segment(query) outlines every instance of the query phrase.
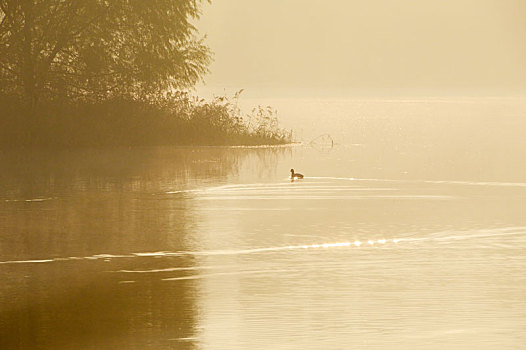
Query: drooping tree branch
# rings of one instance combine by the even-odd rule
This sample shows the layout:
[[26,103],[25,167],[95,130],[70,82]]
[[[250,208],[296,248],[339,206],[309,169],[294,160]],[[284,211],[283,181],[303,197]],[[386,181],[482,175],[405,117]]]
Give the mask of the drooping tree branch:
[[211,52],[197,36],[197,32],[190,21],[200,16],[200,0],[162,0],[140,1],[118,0],[107,1],[91,0],[75,1],[53,0],[24,0],[14,1],[0,0],[0,80],[7,80],[10,85],[0,86],[0,91],[17,91],[31,100],[36,100],[40,94],[51,96],[59,93],[76,98],[103,98],[117,93],[132,96],[149,95],[175,88],[191,87],[206,73],[211,59]]

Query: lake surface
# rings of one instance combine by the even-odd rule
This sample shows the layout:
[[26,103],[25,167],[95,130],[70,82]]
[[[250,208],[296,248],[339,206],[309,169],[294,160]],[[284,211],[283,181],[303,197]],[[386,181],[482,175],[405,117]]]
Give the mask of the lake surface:
[[[526,339],[526,136],[526,99],[482,99],[382,100],[308,99],[248,101],[274,104],[285,127],[294,127],[304,144],[290,147],[248,148],[181,148],[169,147],[140,149],[9,152],[0,153],[0,349],[514,349],[525,349]],[[290,167],[305,174],[305,179],[292,182],[288,178]]]

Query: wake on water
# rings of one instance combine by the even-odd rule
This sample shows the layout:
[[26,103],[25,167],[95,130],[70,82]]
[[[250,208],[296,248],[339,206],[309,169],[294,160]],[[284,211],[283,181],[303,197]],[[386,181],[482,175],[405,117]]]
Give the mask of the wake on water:
[[362,249],[367,248],[382,247],[394,249],[402,244],[408,244],[417,242],[440,243],[453,243],[460,240],[470,240],[488,238],[495,239],[510,236],[522,236],[526,240],[526,226],[520,226],[518,227],[506,227],[491,229],[482,229],[462,231],[441,231],[430,234],[426,237],[402,236],[398,238],[390,238],[371,240],[359,240],[338,242],[275,246],[244,249],[213,250],[197,251],[179,251],[137,252],[126,254],[101,254],[79,257],[70,257],[50,258],[27,260],[22,260],[0,261],[0,264],[20,264],[43,263],[59,262],[79,260],[101,260],[140,258],[152,258],[182,256],[208,256],[231,255],[263,254],[283,251],[302,250],[325,249],[358,248]]
[[[509,236],[526,236],[526,225],[517,227],[505,227],[490,229],[480,229],[464,231],[440,231],[421,237],[402,235],[392,238],[358,240],[339,242],[322,242],[294,245],[259,247],[243,249],[196,251],[181,251],[139,252],[124,254],[99,254],[78,257],[74,256],[66,257],[19,260],[0,261],[0,265],[11,264],[24,264],[47,263],[80,260],[119,259],[126,259],[156,257],[230,255],[255,254],[262,254],[282,251],[319,249],[366,248],[380,247],[393,248],[401,244],[420,243],[451,243],[461,240],[468,240],[494,238]],[[489,182],[449,181],[414,180],[376,179],[363,179],[339,177],[308,177],[298,186],[289,182],[267,183],[235,184],[204,188],[164,192],[168,194],[190,193],[196,195],[195,199],[247,199],[243,196],[233,196],[229,193],[250,195],[249,199],[275,199],[276,193],[283,193],[283,190],[300,191],[312,191],[316,192],[325,191],[393,191],[397,188],[369,187],[358,187],[359,182],[364,182],[421,183],[487,186],[503,186],[526,187],[526,183]],[[410,198],[447,199],[452,197],[447,196],[425,195],[416,196],[410,195],[361,195],[342,197],[353,199],[378,198]],[[324,199],[342,198],[341,195],[311,196],[301,198]],[[345,180],[353,183],[344,185],[334,183],[335,180],[339,181]]]
[[302,180],[295,183],[295,185],[301,183],[301,186],[296,187],[292,186],[290,182],[262,183],[232,184],[212,187],[193,189],[167,191],[166,194],[193,193],[202,193],[224,191],[253,191],[257,190],[269,193],[279,191],[286,189],[290,190],[294,189],[325,190],[343,191],[372,190],[378,190],[383,191],[392,190],[396,190],[396,188],[373,187],[365,188],[353,186],[335,184],[335,180],[338,181],[351,182],[356,185],[362,182],[376,182],[399,183],[427,184],[448,185],[481,186],[496,187],[511,187],[526,188],[526,183],[518,182],[463,181],[449,180],[414,180],[392,179],[366,178],[342,177],[327,177],[309,176]]

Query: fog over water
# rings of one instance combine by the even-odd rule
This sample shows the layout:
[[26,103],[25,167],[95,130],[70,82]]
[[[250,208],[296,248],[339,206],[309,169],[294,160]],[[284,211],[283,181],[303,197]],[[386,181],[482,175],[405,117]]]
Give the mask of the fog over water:
[[384,0],[362,1],[271,0],[267,1],[223,1],[204,7],[203,16],[198,26],[215,53],[215,61],[211,66],[211,74],[205,79],[208,87],[218,90],[225,88],[270,88],[269,94],[274,88],[317,89],[339,95],[343,89],[353,94],[432,94],[436,95],[469,93],[488,94],[524,93],[526,85],[526,23],[523,19],[526,14],[526,4],[520,0],[496,0],[396,1]]
[[[520,0],[370,1],[230,0],[204,4],[202,19],[195,23],[216,55],[210,73],[194,92],[206,97],[245,89],[237,103],[244,112],[258,105],[275,107],[281,127],[292,130],[295,144],[275,146],[235,147],[181,146],[1,150],[0,162],[0,349],[269,349],[518,350],[526,344],[526,165],[523,154],[526,149],[526,2]],[[291,167],[305,178],[291,181]]]
[[[526,169],[523,160],[525,121],[521,114],[526,102],[520,99],[412,101],[404,100],[333,100],[276,100],[284,114],[283,124],[302,126],[303,146],[261,148],[147,148],[143,149],[12,152],[2,153],[0,212],[0,277],[0,343],[3,348],[75,348],[98,349],[130,348],[237,349],[334,349],[348,347],[370,349],[520,349],[525,342],[525,319]],[[305,174],[304,180],[289,181],[290,167]],[[312,139],[323,133],[331,134],[333,145],[327,137]],[[314,129],[311,120],[323,119]]]

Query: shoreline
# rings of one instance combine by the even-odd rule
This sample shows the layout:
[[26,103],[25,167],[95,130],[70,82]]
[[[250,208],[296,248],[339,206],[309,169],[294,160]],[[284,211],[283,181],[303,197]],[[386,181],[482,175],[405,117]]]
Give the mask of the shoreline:
[[291,143],[293,139],[292,132],[279,128],[276,111],[269,107],[264,108],[260,106],[254,108],[251,114],[242,114],[237,104],[237,95],[232,100],[225,97],[219,97],[209,101],[185,96],[178,99],[165,99],[154,101],[145,101],[126,98],[120,98],[99,102],[59,100],[43,101],[35,108],[30,109],[19,99],[0,97],[0,149],[41,148],[63,149],[93,147],[138,147],[161,146],[257,146],[280,145]]

